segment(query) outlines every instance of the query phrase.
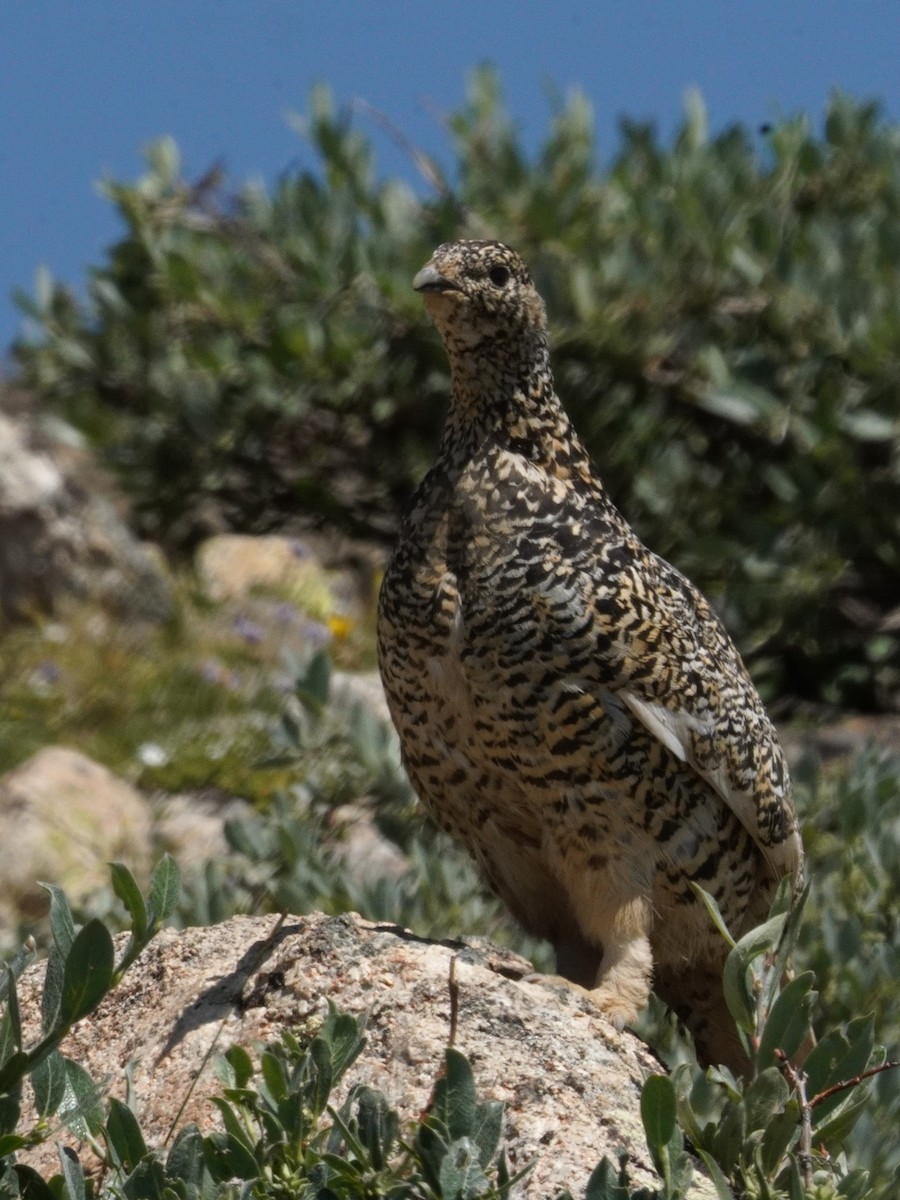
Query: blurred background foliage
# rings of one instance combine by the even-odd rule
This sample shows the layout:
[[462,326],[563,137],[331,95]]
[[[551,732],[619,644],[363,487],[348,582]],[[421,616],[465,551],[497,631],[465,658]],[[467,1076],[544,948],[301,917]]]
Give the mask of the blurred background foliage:
[[317,171],[287,171],[269,192],[255,185],[235,191],[217,167],[195,182],[183,180],[176,145],[166,138],[149,149],[147,173],[136,182],[104,185],[126,228],[103,264],[92,269],[85,302],[44,276],[34,297],[20,297],[33,326],[14,348],[23,379],[43,401],[83,430],[121,475],[143,534],[182,551],[215,529],[259,531],[308,520],[389,543],[404,502],[434,455],[446,404],[448,367],[409,280],[437,243],[459,236],[498,237],[515,245],[530,263],[549,310],[559,392],[587,441],[612,495],[646,541],[691,576],[720,609],[769,701],[895,709],[900,690],[900,132],[882,120],[876,106],[834,96],[820,136],[803,117],[755,133],[737,127],[711,138],[700,97],[689,96],[682,129],[671,145],[661,145],[652,128],[623,122],[620,145],[609,164],[598,161],[590,107],[581,95],[552,99],[548,133],[536,154],[526,154],[491,69],[474,73],[465,105],[446,119],[454,160],[449,171],[411,147],[425,199],[401,181],[379,179],[362,125],[380,116],[336,107],[326,87],[315,91],[299,127],[319,155]]

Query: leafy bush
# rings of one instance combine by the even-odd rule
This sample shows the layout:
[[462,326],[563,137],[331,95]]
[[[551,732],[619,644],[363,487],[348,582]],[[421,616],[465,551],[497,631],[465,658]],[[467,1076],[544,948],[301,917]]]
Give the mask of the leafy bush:
[[[31,957],[25,951],[6,964],[0,993],[0,1195],[12,1198],[20,1194],[39,1200],[51,1200],[52,1194],[33,1169],[15,1163],[16,1151],[47,1139],[50,1119],[56,1117],[83,1136],[96,1131],[103,1116],[99,1090],[80,1064],[63,1056],[59,1047],[74,1024],[90,1014],[125,974],[174,909],[179,883],[177,865],[166,856],[152,874],[147,900],[142,895],[130,872],[122,863],[111,864],[113,889],[130,914],[130,937],[117,963],[111,932],[99,919],[90,919],[78,931],[67,899],[59,888],[50,885],[50,923],[53,940],[46,966],[41,1003],[41,1037],[31,1046],[24,1045],[16,982]],[[21,1130],[20,1119],[24,1085],[29,1082],[38,1119],[32,1130]],[[76,1193],[69,1200],[81,1200]]]
[[614,496],[649,543],[684,569],[717,603],[768,693],[859,706],[896,705],[900,688],[900,632],[894,618],[900,562],[898,420],[900,397],[900,130],[881,122],[876,107],[834,97],[819,139],[806,119],[783,121],[759,145],[740,127],[710,139],[697,96],[673,145],[661,146],[651,128],[623,123],[621,145],[608,168],[597,164],[590,110],[578,94],[554,106],[548,137],[533,159],[525,156],[490,70],[473,74],[468,102],[448,122],[457,160],[451,180],[420,155],[435,196],[423,201],[398,181],[377,181],[368,142],[319,87],[303,128],[321,158],[321,171],[284,174],[270,196],[252,187],[235,196],[215,170],[194,184],[183,181],[172,141],[157,142],[142,180],[105,186],[126,225],[123,237],[91,275],[85,308],[47,278],[26,306],[36,333],[15,348],[24,378],[48,402],[88,432],[122,473],[143,530],[176,545],[190,544],[208,527],[267,528],[302,514],[361,532],[391,534],[402,504],[434,454],[448,387],[446,362],[408,281],[436,242],[460,235],[499,236],[522,249],[549,304],[559,387]]
[[[851,760],[825,772],[808,764],[797,773],[798,800],[810,818],[804,830],[813,887],[808,918],[800,930],[799,953],[804,965],[816,973],[821,993],[821,1004],[829,1023],[845,1025],[869,1016],[893,1059],[900,1058],[900,1012],[896,1003],[900,969],[900,757],[871,748]],[[863,1114],[853,1140],[855,1161],[878,1175],[900,1166],[900,1141],[896,1136],[900,1107],[900,1070],[879,1076],[873,1083],[874,1104]]]
[[225,1179],[237,1174],[258,1196],[326,1196],[337,1199],[384,1195],[423,1200],[465,1200],[468,1196],[494,1200],[508,1195],[526,1172],[511,1177],[500,1147],[503,1105],[499,1101],[478,1102],[471,1065],[459,1051],[447,1049],[445,1072],[436,1082],[427,1114],[411,1133],[401,1132],[399,1118],[382,1093],[364,1084],[353,1087],[340,1110],[329,1104],[330,1093],[363,1048],[362,1022],[332,1009],[320,1032],[306,1047],[284,1032],[279,1043],[267,1047],[260,1058],[261,1085],[249,1086],[254,1073],[249,1056],[235,1047],[225,1057],[220,1074],[226,1087],[217,1103],[226,1131],[211,1138],[225,1168]]
[[354,1086],[339,1109],[332,1104],[332,1093],[364,1047],[363,1021],[332,1008],[315,1037],[300,1039],[287,1032],[260,1050],[258,1066],[243,1049],[235,1045],[216,1063],[222,1091],[213,1097],[224,1129],[203,1136],[193,1124],[180,1129],[166,1157],[148,1149],[134,1113],[121,1101],[111,1100],[103,1135],[107,1171],[106,1194],[136,1200],[155,1200],[164,1194],[190,1200],[243,1196],[279,1200],[354,1200],[358,1197],[392,1196],[399,1200],[462,1200],[468,1197],[496,1200],[508,1194],[521,1175],[511,1178],[499,1149],[502,1107],[498,1102],[478,1103],[471,1068],[462,1054],[448,1049],[445,1075],[435,1085],[430,1111],[410,1134],[401,1133],[399,1117],[379,1091],[365,1085]]
[[[736,1079],[724,1068],[699,1069],[694,1061],[680,1062],[670,1076],[652,1075],[644,1085],[641,1108],[650,1154],[663,1182],[659,1191],[631,1190],[624,1160],[617,1171],[607,1158],[597,1169],[586,1194],[592,1200],[684,1200],[694,1173],[686,1145],[702,1160],[721,1200],[756,1196],[768,1200],[891,1200],[900,1184],[900,1168],[872,1172],[848,1162],[844,1152],[848,1136],[871,1103],[868,1081],[900,1065],[885,1063],[884,1048],[875,1046],[872,1016],[855,1018],[844,1028],[832,1029],[811,1046],[811,1016],[817,996],[813,971],[794,976],[787,969],[801,929],[809,890],[793,900],[785,880],[768,921],[735,943],[725,927],[714,900],[701,892],[712,917],[731,947],[724,970],[725,996],[753,1068],[749,1079]],[[798,1053],[803,1059],[801,1066],[792,1064]]]

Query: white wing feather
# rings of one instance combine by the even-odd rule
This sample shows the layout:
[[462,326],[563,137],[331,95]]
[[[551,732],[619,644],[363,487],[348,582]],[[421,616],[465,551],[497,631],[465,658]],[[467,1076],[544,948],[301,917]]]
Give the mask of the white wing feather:
[[715,729],[713,722],[705,722],[683,710],[675,711],[655,702],[645,700],[627,689],[622,689],[617,694],[643,726],[678,758],[687,764],[709,783],[737,817],[753,838],[769,866],[774,878],[780,878],[782,874],[795,871],[799,864],[801,855],[796,833],[777,846],[766,845],[761,841],[756,800],[753,795],[736,787],[729,776],[726,763],[721,758],[714,762],[700,762],[694,753],[692,735],[713,736]]

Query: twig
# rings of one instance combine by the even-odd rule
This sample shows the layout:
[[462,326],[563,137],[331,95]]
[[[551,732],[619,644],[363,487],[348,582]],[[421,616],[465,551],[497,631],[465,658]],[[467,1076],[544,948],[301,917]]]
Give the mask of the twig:
[[[449,184],[435,159],[417,146],[384,112],[363,99],[356,99],[351,103],[352,110],[366,117],[383,130],[400,149],[409,156],[414,166],[429,187],[454,209],[459,224],[470,229],[479,236],[488,237],[495,236],[478,214],[462,201]],[[426,103],[425,108],[447,130],[447,122],[434,108]]]
[[[208,1062],[216,1049],[225,1025],[231,1017],[231,1011],[228,1011],[219,1022],[212,1039],[203,1056],[199,1067],[184,1094],[163,1141],[164,1146],[168,1144]],[[245,975],[244,983],[255,971],[259,970],[274,945],[275,941],[287,918],[287,912],[280,913],[273,928],[257,948]],[[166,1050],[157,1059],[157,1064],[165,1054]]]
[[[459,987],[456,970],[457,956],[453,955],[450,960],[448,978],[448,985],[450,1004],[450,1010],[449,1029],[447,1047],[452,1048],[455,1044],[458,1022],[459,994]],[[438,1083],[447,1075],[446,1059],[438,1071],[428,1099],[418,1118],[420,1123],[424,1122],[430,1115],[433,1110]]]
[[843,1090],[856,1086],[867,1079],[889,1070],[900,1068],[900,1060],[887,1062],[881,1065],[867,1070],[853,1077],[834,1085],[815,1095],[809,1102],[810,1109]]
[[443,198],[454,201],[455,199],[440,169],[432,157],[418,147],[384,112],[365,100],[357,98],[352,101],[351,109],[365,116],[382,129],[401,150],[409,156],[417,170],[427,184]]
[[458,1025],[459,995],[459,986],[457,976],[457,956],[453,955],[450,961],[448,984],[450,1004],[450,1024],[448,1042],[448,1047],[453,1048],[455,1044]]
[[799,1071],[794,1068],[783,1051],[777,1048],[774,1055],[779,1061],[783,1072],[796,1093],[799,1101],[801,1113],[801,1130],[798,1151],[798,1159],[805,1189],[811,1189],[813,1181],[812,1130],[812,1106],[806,1095],[807,1076],[805,1072]]

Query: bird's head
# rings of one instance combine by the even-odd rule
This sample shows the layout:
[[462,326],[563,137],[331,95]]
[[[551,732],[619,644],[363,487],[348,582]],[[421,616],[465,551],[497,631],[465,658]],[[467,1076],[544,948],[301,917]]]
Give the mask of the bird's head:
[[497,241],[462,240],[441,245],[413,279],[413,287],[422,294],[429,313],[446,344],[451,358],[491,347],[504,345],[511,350],[515,344],[544,343],[546,336],[546,317],[543,303],[534,286],[526,266],[517,252]]

